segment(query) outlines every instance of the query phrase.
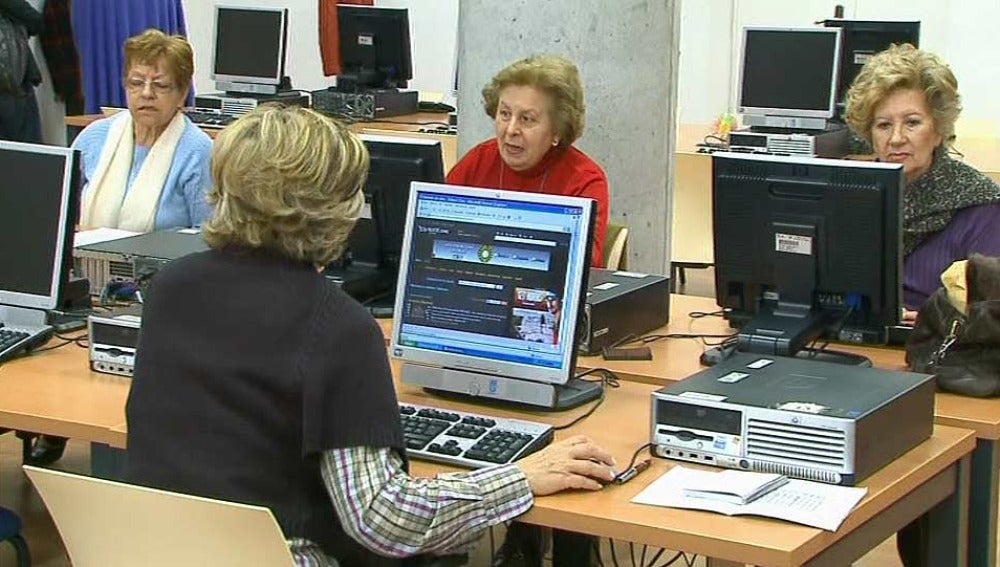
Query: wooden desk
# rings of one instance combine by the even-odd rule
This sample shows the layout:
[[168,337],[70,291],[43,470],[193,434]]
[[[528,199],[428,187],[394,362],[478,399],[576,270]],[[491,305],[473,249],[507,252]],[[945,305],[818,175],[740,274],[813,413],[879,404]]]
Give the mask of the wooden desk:
[[48,434],[109,444],[118,437],[110,428],[125,421],[124,409],[131,381],[127,379],[89,371],[87,350],[71,344],[60,348],[0,364],[0,427]]
[[[976,447],[972,457],[971,479],[973,497],[970,508],[970,551],[974,550],[975,556],[970,558],[970,565],[995,565],[997,552],[998,504],[1000,497],[1000,398],[981,399],[938,392],[935,407],[935,423],[972,430],[976,433]],[[670,339],[648,343],[654,355],[652,361],[605,361],[600,357],[585,357],[578,359],[578,365],[585,368],[604,367],[625,379],[660,385],[682,379],[700,369],[699,358],[705,347],[697,339]],[[713,299],[691,296],[671,295],[671,321],[667,326],[649,334],[684,333],[704,333],[721,334],[733,332],[721,317],[690,318],[688,314],[695,311],[710,312],[719,309]],[[866,355],[878,369],[905,370],[904,352],[898,348],[887,348],[834,345],[830,348]]]
[[[795,565],[843,565],[855,559],[927,510],[942,527],[931,541],[939,565],[961,565],[964,554],[966,504],[968,496],[968,454],[975,442],[971,431],[936,425],[932,438],[864,481],[870,492],[837,533],[760,518],[728,518],[705,512],[635,505],[629,499],[675,464],[657,458],[650,469],[628,485],[610,487],[599,493],[564,494],[540,498],[522,521],[572,531],[687,551],[717,558],[711,565],[727,565],[733,562],[783,567]],[[0,370],[0,386],[6,394],[0,400],[0,426],[17,427],[29,422],[37,430],[124,447],[126,430],[123,409],[130,381],[87,372],[85,350],[70,346],[7,363]],[[620,388],[610,390],[603,406],[590,417],[570,429],[558,433],[558,437],[582,433],[590,436],[613,452],[619,461],[625,461],[648,437],[651,384],[623,381]],[[481,407],[433,398],[418,389],[397,384],[400,400],[480,411]],[[587,408],[558,414],[532,413],[531,418],[555,424],[567,423]],[[429,463],[413,462],[414,474],[431,475],[452,469]],[[75,429],[81,414],[90,415],[91,427]],[[32,385],[41,385],[50,399],[45,402]],[[514,412],[490,409],[491,414],[517,416]],[[25,385],[13,391],[6,389],[18,383]],[[33,418],[28,422],[20,418],[26,413]]]
[[[431,138],[441,142],[445,170],[446,174],[453,167],[457,160],[457,135],[434,133],[419,133],[420,128],[425,127],[433,128],[440,123],[448,124],[448,113],[437,113],[423,112],[414,114],[387,118],[376,121],[351,123],[349,127],[353,132],[395,136],[408,135],[406,136]],[[91,123],[105,116],[101,114],[67,116],[64,121],[67,128],[67,142],[71,142],[82,129]],[[203,128],[204,132],[214,139],[221,130],[212,128]]]

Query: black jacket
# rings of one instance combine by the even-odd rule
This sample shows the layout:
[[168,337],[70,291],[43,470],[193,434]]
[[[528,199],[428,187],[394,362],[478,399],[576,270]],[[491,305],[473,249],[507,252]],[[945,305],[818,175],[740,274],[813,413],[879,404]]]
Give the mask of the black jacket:
[[[0,0],[0,13],[17,24],[24,25],[29,36],[37,35],[43,30],[43,15],[25,0]],[[28,58],[26,74],[24,80],[24,88],[28,89],[41,83],[42,77],[39,68],[32,53]]]

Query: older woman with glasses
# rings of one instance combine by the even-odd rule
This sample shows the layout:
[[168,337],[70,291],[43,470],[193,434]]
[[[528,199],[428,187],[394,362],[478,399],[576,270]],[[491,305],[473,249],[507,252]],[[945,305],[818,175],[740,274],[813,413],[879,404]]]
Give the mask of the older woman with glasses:
[[206,196],[211,183],[210,160],[212,145],[210,138],[184,116],[181,110],[190,88],[194,68],[192,47],[182,36],[169,36],[158,30],[150,29],[127,40],[124,45],[125,61],[124,85],[127,95],[128,111],[94,122],[80,133],[72,145],[81,150],[85,179],[80,224],[84,228],[107,227],[143,232],[175,227],[188,227],[203,224],[213,213]]

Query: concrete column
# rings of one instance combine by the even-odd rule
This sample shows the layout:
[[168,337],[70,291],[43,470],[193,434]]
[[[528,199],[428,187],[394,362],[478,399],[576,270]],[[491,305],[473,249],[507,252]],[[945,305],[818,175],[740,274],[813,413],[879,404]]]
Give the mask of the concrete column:
[[587,107],[587,128],[577,145],[600,164],[608,174],[611,193],[611,221],[625,224],[630,228],[629,269],[665,274],[669,268],[679,43],[680,0],[461,0],[459,14],[459,112],[460,154],[493,134],[492,123],[482,108],[480,91],[498,70],[516,60],[535,53],[557,53],[568,57],[579,66],[584,83]]

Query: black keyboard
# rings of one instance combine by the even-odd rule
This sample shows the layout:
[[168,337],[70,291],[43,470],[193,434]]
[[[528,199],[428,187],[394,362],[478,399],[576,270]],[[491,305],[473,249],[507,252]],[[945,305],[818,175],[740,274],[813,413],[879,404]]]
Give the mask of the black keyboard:
[[192,122],[200,127],[207,128],[223,128],[227,126],[237,119],[237,116],[207,111],[186,111],[185,114]]
[[474,469],[510,463],[542,448],[552,441],[554,431],[551,425],[524,420],[496,417],[455,410],[448,410],[400,402],[399,408],[408,455],[415,459],[438,462]]
[[46,341],[51,335],[52,327],[34,328],[2,327],[0,330],[0,363],[16,356],[22,352],[39,345]]

